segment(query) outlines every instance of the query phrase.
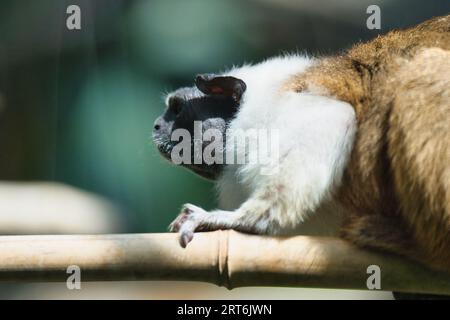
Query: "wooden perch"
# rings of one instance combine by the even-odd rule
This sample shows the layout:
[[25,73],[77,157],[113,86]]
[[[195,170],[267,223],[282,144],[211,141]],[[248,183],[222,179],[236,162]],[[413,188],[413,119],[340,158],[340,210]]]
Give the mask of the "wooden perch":
[[126,280],[180,280],[201,281],[232,288],[247,286],[290,286],[324,288],[366,289],[366,281],[370,275],[366,273],[368,265],[378,265],[381,269],[381,289],[391,291],[442,294],[450,294],[450,275],[438,273],[398,257],[362,250],[342,240],[334,238],[301,236],[289,237],[267,237],[243,234],[232,231],[216,231],[218,232],[198,233],[185,250],[179,246],[177,234],[134,234],[92,235],[4,236],[0,237],[0,281],[66,281],[68,275],[66,271],[68,266],[77,264],[81,269],[81,281]]

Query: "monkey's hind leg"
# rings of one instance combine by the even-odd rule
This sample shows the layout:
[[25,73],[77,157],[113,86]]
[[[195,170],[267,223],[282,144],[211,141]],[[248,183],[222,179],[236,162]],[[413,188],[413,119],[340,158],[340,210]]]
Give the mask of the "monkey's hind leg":
[[[422,255],[412,239],[405,231],[406,229],[402,223],[394,218],[389,218],[379,215],[373,216],[361,216],[355,217],[342,229],[342,236],[359,246],[374,249],[382,250],[382,252],[390,251],[388,252],[399,254],[418,261],[422,260]],[[396,292],[392,292],[395,300],[449,300],[450,296],[442,295]]]
[[361,247],[397,254],[419,261],[422,259],[421,253],[410,234],[406,225],[399,217],[388,217],[381,215],[362,215],[360,216],[351,216],[345,221],[341,230],[341,237]]

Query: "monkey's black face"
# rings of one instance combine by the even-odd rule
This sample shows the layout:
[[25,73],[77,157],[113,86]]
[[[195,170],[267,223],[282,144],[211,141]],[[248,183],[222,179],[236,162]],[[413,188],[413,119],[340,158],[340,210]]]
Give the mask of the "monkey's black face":
[[[167,107],[164,113],[155,120],[153,132],[153,139],[159,151],[165,158],[175,163],[180,164],[207,179],[217,179],[224,165],[220,163],[212,163],[204,158],[204,151],[211,143],[216,142],[216,147],[219,141],[215,141],[220,134],[220,148],[214,148],[213,154],[224,150],[226,141],[226,128],[238,109],[241,97],[245,89],[245,83],[241,80],[231,77],[208,75],[197,76],[196,87],[182,88],[168,95],[166,102]],[[213,132],[209,129],[214,129],[215,134],[212,138],[204,135],[206,131]],[[182,157],[182,161],[173,158]]]

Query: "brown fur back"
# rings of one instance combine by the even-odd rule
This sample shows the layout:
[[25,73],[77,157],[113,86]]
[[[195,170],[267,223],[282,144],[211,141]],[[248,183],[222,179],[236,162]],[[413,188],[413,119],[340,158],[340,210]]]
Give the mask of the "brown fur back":
[[321,59],[304,74],[297,75],[286,84],[285,89],[299,91],[307,90],[329,95],[350,103],[357,110],[358,132],[351,158],[342,185],[335,198],[342,202],[349,212],[342,231],[343,236],[358,244],[403,254],[437,268],[450,271],[450,16],[433,18],[411,29],[391,32],[366,43],[356,45],[340,56]]

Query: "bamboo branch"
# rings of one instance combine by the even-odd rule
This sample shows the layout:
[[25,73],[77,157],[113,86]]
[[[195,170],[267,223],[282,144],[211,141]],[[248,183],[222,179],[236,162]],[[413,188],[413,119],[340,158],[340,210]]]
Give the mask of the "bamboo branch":
[[232,288],[247,286],[287,286],[358,289],[367,289],[366,282],[369,276],[366,272],[369,265],[378,265],[381,269],[381,289],[408,292],[442,294],[450,294],[450,275],[434,272],[416,264],[395,256],[362,250],[342,240],[334,238],[301,236],[289,237],[265,237],[243,234],[232,231],[219,231],[206,233],[198,233],[185,250],[179,246],[176,234],[63,235],[33,236],[0,236],[0,281],[66,281],[68,275],[66,271],[69,264],[81,267],[81,281],[128,280],[180,280],[201,281]]

